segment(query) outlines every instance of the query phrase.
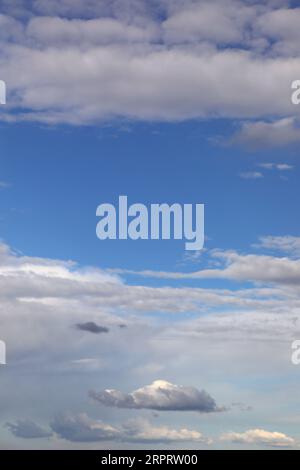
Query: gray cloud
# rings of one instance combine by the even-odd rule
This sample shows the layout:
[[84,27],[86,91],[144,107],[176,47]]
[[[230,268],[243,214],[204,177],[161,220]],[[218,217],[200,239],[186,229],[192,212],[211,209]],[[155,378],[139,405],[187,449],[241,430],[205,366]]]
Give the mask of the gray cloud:
[[[1,111],[0,117],[4,122],[27,121],[41,121],[49,124],[64,123],[79,125],[120,118],[143,120],[175,121],[196,118],[222,117],[260,120],[252,125],[245,123],[236,139],[240,144],[253,144],[256,136],[262,144],[282,145],[299,142],[298,130],[291,128],[273,130],[263,119],[299,116],[299,107],[293,106],[290,99],[290,85],[298,76],[300,59],[296,53],[287,54],[280,46],[284,39],[298,48],[295,17],[300,15],[300,9],[278,8],[278,4],[266,1],[263,5],[238,0],[188,1],[181,2],[164,0],[158,2],[118,1],[107,2],[51,1],[35,0],[26,15],[23,1],[11,8],[6,1],[6,14],[0,18],[1,29],[0,44],[2,77],[9,85],[8,107]],[[12,17],[21,9],[25,11],[21,22]],[[277,34],[278,16],[284,17]]]
[[258,18],[256,29],[258,33],[261,33],[270,38],[273,42],[273,53],[278,54],[292,55],[299,56],[299,51],[297,45],[300,39],[299,25],[300,17],[300,8],[289,8],[286,4],[286,7],[267,12]]
[[296,258],[300,257],[300,237],[290,236],[267,236],[259,238],[259,243],[254,245],[254,247],[283,253]]
[[161,380],[155,380],[152,384],[136,390],[131,393],[126,394],[117,390],[105,390],[101,392],[90,391],[90,396],[95,400],[106,406],[121,408],[142,409],[150,409],[160,411],[197,411],[203,413],[215,412],[220,411],[224,411],[224,409],[217,406],[215,400],[204,390],[200,391],[193,387],[188,387],[180,386]]
[[92,421],[86,414],[81,414],[74,416],[65,414],[57,416],[51,423],[51,427],[54,432],[65,439],[75,442],[95,442],[109,440],[119,437],[119,431],[115,427],[99,422]]
[[205,438],[199,431],[191,430],[185,428],[177,429],[173,429],[166,426],[154,426],[144,419],[131,420],[118,428],[90,418],[86,414],[72,415],[64,414],[56,417],[53,421],[51,427],[58,436],[69,441],[76,442],[90,442],[111,441],[141,443],[154,443],[193,442],[211,444],[210,440]]
[[109,331],[110,330],[106,327],[100,326],[93,322],[87,322],[85,323],[80,323],[76,325],[76,328],[79,330],[97,334],[102,333],[108,333]]
[[11,432],[15,437],[27,439],[46,438],[51,436],[53,433],[45,429],[34,422],[29,420],[20,420],[15,423],[11,423],[9,422],[5,425]]
[[[287,321],[291,317],[298,317],[299,302],[298,297],[300,277],[299,259],[254,254],[250,255],[219,251],[210,253],[210,268],[191,272],[168,272],[146,271],[136,274],[164,279],[226,279],[259,283],[264,285],[235,289],[184,287],[150,287],[142,284],[128,285],[119,277],[101,270],[81,269],[73,263],[15,255],[4,245],[0,245],[0,261],[1,335],[10,346],[10,353],[15,358],[50,356],[60,353],[67,362],[64,367],[76,360],[97,358],[99,343],[97,334],[82,334],[81,342],[75,341],[70,325],[85,324],[82,320],[84,311],[86,318],[92,318],[97,326],[107,325],[113,335],[102,335],[101,347],[108,347],[108,337],[113,336],[118,343],[118,348],[127,349],[129,338],[140,336],[145,342],[153,335],[157,328],[140,314],[144,312],[161,312],[179,315],[186,312],[211,313],[210,335],[214,330],[228,336],[227,321],[218,319],[218,315],[223,309],[230,310],[228,321],[232,330],[238,329],[242,335],[260,338],[262,333],[278,339],[279,335],[292,335],[295,327]],[[298,241],[285,236],[280,242],[281,248],[295,250]],[[133,312],[125,318],[129,329],[121,331],[118,326],[124,321],[124,312]],[[279,240],[268,240],[265,243],[278,246]],[[208,320],[203,317],[201,328],[205,328]],[[265,320],[272,326],[265,330]],[[22,331],[23,342],[17,340]],[[52,337],[56,338],[54,349]],[[296,257],[296,252],[290,256]]]
[[[293,118],[286,118],[269,122],[265,121],[249,122],[243,123],[239,132],[232,138],[231,142],[234,144],[238,144],[245,145],[251,148],[255,149],[269,147],[279,147],[294,144],[298,144],[300,141],[300,128],[298,122]],[[277,166],[276,169],[284,169]]]
[[[214,1],[186,2],[185,7],[174,11],[163,24],[165,36],[167,42],[190,42],[209,41],[219,44],[235,44],[244,42],[246,33],[247,27],[255,18],[257,14],[256,8],[238,1],[225,0],[221,1]],[[217,28],[211,26],[217,24]]]

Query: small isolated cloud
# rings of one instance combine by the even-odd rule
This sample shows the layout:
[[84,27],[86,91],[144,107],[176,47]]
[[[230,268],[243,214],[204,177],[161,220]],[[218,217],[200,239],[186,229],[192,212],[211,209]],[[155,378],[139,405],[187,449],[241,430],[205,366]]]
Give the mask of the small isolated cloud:
[[240,173],[240,177],[244,179],[259,179],[264,177],[262,173],[260,172],[255,171],[252,171],[248,172],[244,172]]
[[242,433],[236,433],[232,432],[224,434],[221,438],[221,440],[226,441],[230,441],[234,443],[242,444],[263,445],[263,446],[280,448],[285,447],[291,447],[295,445],[295,440],[283,433],[277,432],[272,432],[261,429],[252,429]]
[[150,409],[160,411],[197,411],[203,413],[215,412],[220,411],[224,411],[224,408],[219,408],[216,404],[215,400],[204,390],[200,391],[193,387],[188,387],[180,386],[161,380],[156,380],[150,385],[141,388],[127,394],[117,390],[106,390],[99,392],[91,391],[90,396],[95,400],[106,406],[121,408],[142,409]]
[[290,236],[266,236],[264,237],[260,237],[258,244],[254,245],[257,248],[261,248],[281,252],[296,257],[300,256],[300,237]]
[[119,427],[115,427],[104,423],[101,421],[92,419],[85,414],[73,415],[64,414],[56,417],[51,425],[52,430],[61,438],[74,442],[91,442],[110,441],[140,443],[156,443],[189,442],[196,442],[210,445],[211,441],[203,436],[200,432],[184,428],[178,429],[173,429],[166,426],[155,426],[143,419],[132,420]]
[[273,170],[284,171],[293,170],[294,168],[294,166],[288,164],[282,163],[260,163],[259,166],[260,167],[266,170]]
[[0,190],[2,189],[6,189],[10,187],[10,184],[8,182],[4,181],[0,181]]
[[29,420],[20,420],[15,423],[11,423],[9,422],[5,425],[11,432],[15,437],[27,439],[46,438],[51,436],[52,432],[43,428],[37,424]]
[[249,122],[244,122],[239,131],[232,139],[230,143],[246,146],[250,148],[280,147],[295,144],[300,142],[300,128],[296,118],[285,118],[275,121],[269,122],[265,121]]
[[240,402],[235,402],[231,404],[232,409],[238,409],[240,411],[245,412],[249,412],[253,410],[253,407],[244,403]]
[[109,331],[109,329],[105,327],[100,326],[93,322],[85,322],[87,323],[82,323],[76,324],[76,328],[79,330],[88,332],[96,334],[104,333],[108,333]]

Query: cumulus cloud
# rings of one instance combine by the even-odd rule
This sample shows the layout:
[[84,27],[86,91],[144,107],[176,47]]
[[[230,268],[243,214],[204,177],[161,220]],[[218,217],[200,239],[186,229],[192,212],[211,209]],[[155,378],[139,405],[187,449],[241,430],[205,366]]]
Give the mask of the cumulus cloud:
[[[295,282],[298,269],[297,259],[260,256],[218,251],[209,253],[209,269],[204,269],[204,275],[212,279],[223,277],[235,280],[246,279],[264,283],[245,288],[231,288],[231,283],[227,288],[169,287],[147,286],[144,281],[126,284],[124,277],[99,269],[79,266],[72,262],[30,257],[14,253],[6,245],[0,245],[0,320],[1,338],[7,341],[15,373],[40,370],[40,361],[45,361],[43,383],[47,381],[47,372],[55,370],[58,385],[57,402],[65,401],[64,407],[69,404],[68,381],[66,372],[80,374],[93,374],[100,390],[107,389],[107,375],[98,372],[106,368],[114,373],[119,381],[116,390],[123,390],[123,380],[136,380],[137,374],[141,383],[150,383],[159,375],[175,373],[185,383],[189,373],[193,377],[203,377],[203,382],[209,383],[210,377],[204,373],[214,365],[221,379],[227,380],[227,372],[238,381],[240,371],[252,367],[256,375],[258,369],[267,374],[283,368],[289,361],[290,344],[299,328],[299,283]],[[125,403],[128,409],[145,404],[146,409],[179,408],[184,405],[189,409],[219,409],[212,398],[200,392],[202,383],[190,381],[195,387],[179,387],[162,381],[161,385],[144,387],[131,393],[116,392],[99,396],[115,401],[115,406]],[[89,334],[75,334],[71,325],[88,322],[92,319],[98,325],[107,325],[111,334],[101,336]],[[125,433],[122,426],[112,424],[112,429],[97,428],[95,437],[89,433],[89,425],[82,424],[86,442],[97,442],[107,431],[113,441]],[[23,381],[24,396],[32,397],[27,405],[49,408],[52,415],[56,410],[53,403],[46,404],[39,401],[40,389],[32,383],[32,394],[29,393]],[[178,321],[162,323],[159,316],[140,315],[145,312],[160,312],[179,315]],[[1,399],[5,398],[15,406],[13,375],[9,397],[5,396],[6,388],[1,388]],[[248,399],[236,393],[235,397],[226,395],[225,403]],[[150,430],[135,431],[141,443]],[[86,380],[81,380],[79,386],[81,396],[86,394]],[[69,431],[74,442],[80,442],[81,437]],[[171,273],[154,273],[166,280]],[[118,326],[124,324],[124,311],[128,328],[121,330]],[[194,312],[193,317],[179,314]],[[162,438],[166,431],[156,432]],[[178,278],[189,273],[177,273]],[[180,350],[180,364],[176,359]],[[180,419],[184,419],[185,413],[180,413]],[[275,284],[269,283],[276,276]],[[199,357],[205,357],[205,361],[199,361]]]
[[[147,1],[139,0],[112,0],[108,2],[104,0],[24,0],[19,0],[20,6],[26,9],[31,8],[36,14],[43,15],[62,16],[70,18],[89,18],[97,16],[103,16],[124,17],[129,18],[135,15],[141,17],[150,15],[152,8]],[[160,4],[168,3],[168,1],[162,0]],[[11,6],[8,4],[8,11],[10,11]]]
[[141,388],[127,394],[116,390],[105,390],[101,392],[90,391],[90,396],[95,400],[106,406],[121,408],[142,409],[150,409],[160,411],[197,411],[203,413],[222,411],[225,409],[217,406],[215,400],[204,390],[200,391],[193,387],[188,387],[180,386],[161,380],[156,380],[150,385]]
[[93,322],[87,322],[85,323],[78,323],[76,326],[77,329],[82,331],[86,331],[88,332],[97,334],[102,333],[108,333],[109,331],[110,330],[106,327],[100,326]]
[[[293,258],[255,255],[244,255],[234,252],[211,252],[209,258],[210,268],[192,272],[146,272],[138,274],[164,279],[226,279],[253,282],[253,286],[246,289],[235,286],[231,288],[209,287],[204,288],[181,286],[147,286],[146,281],[127,284],[124,277],[98,269],[81,267],[71,262],[29,257],[12,252],[6,245],[0,245],[0,320],[1,338],[7,343],[11,360],[24,371],[25,366],[47,361],[48,369],[84,373],[112,367],[115,371],[124,359],[143,374],[143,380],[151,381],[161,373],[161,361],[152,357],[161,348],[160,343],[168,344],[169,333],[175,342],[170,348],[170,352],[179,338],[217,338],[223,341],[234,341],[241,338],[253,341],[271,341],[293,340],[299,317],[299,260]],[[106,325],[111,334],[102,334],[100,344],[98,334],[75,334],[70,325],[89,323],[91,318],[97,326]],[[152,317],[143,313],[158,313],[179,316],[179,321],[165,326],[158,316]],[[142,365],[141,351],[148,355],[147,364],[156,364],[155,369]],[[198,317],[191,324],[184,313],[192,313]],[[175,387],[170,396],[184,394],[181,388]],[[120,397],[134,404],[131,394],[124,394]],[[155,397],[163,397],[165,389],[153,393]],[[127,329],[118,328],[124,323],[125,313]],[[210,401],[200,394],[208,408]],[[104,389],[108,386],[104,382],[100,388]]]
[[15,437],[27,439],[47,438],[53,435],[51,431],[45,429],[39,425],[32,421],[28,420],[20,420],[15,423],[11,423],[9,422],[5,425],[11,432]]
[[86,20],[72,19],[72,20],[53,17],[35,17],[29,21],[26,32],[28,37],[47,46],[56,46],[61,45],[65,46],[76,45],[81,47],[86,46],[120,43],[128,42],[131,43],[155,40],[156,32],[155,24],[146,24],[142,26],[129,25],[113,18],[101,18]]
[[[25,121],[39,121],[51,124],[64,123],[79,125],[120,118],[143,120],[175,121],[196,118],[224,117],[242,119],[256,119],[257,123],[245,123],[236,139],[239,143],[253,143],[255,136],[263,143],[275,145],[299,142],[297,126],[280,121],[283,115],[287,120],[299,115],[299,109],[291,104],[291,82],[298,78],[300,59],[298,54],[280,53],[280,48],[275,46],[284,36],[281,27],[275,40],[269,24],[277,24],[269,15],[285,15],[284,19],[294,32],[294,14],[298,15],[299,9],[280,9],[268,1],[263,5],[238,0],[173,2],[165,0],[151,4],[137,1],[89,2],[47,2],[35,0],[26,14],[23,2],[23,16],[16,13],[17,8],[6,5],[6,15],[1,16],[0,61],[2,78],[7,81],[9,92],[7,108],[1,110],[0,119],[6,122]],[[288,41],[297,46],[296,36],[290,33]],[[270,124],[265,118],[280,119]],[[272,132],[272,124],[277,130]],[[263,24],[265,28],[256,25]]]
[[279,54],[293,55],[298,56],[299,54],[299,48],[297,48],[297,43],[299,43],[300,38],[299,27],[298,27],[300,19],[300,8],[288,8],[286,7],[273,10],[265,13],[259,17],[257,22],[256,27],[260,32],[268,37],[273,41],[274,41],[273,48],[274,53]]
[[265,121],[247,122],[243,123],[239,132],[235,135],[231,141],[232,143],[245,145],[250,148],[269,147],[278,147],[292,144],[296,144],[300,142],[300,128],[297,121],[293,118],[285,118],[275,121],[269,122]]
[[51,425],[52,430],[61,437],[70,441],[77,442],[95,442],[111,440],[119,437],[119,430],[112,426],[91,419],[85,414],[80,414],[75,416],[66,414],[57,416],[52,422]]
[[158,443],[187,442],[195,442],[199,443],[210,444],[210,440],[205,438],[200,432],[186,428],[176,429],[169,428],[168,426],[153,426],[147,420],[141,419],[132,420],[119,427],[114,427],[103,423],[103,422],[91,419],[86,414],[70,415],[65,415],[57,416],[51,425],[54,432],[60,437],[69,441],[76,442],[88,442],[113,441],[139,443]]
[[[220,44],[236,44],[244,41],[247,29],[247,25],[251,23],[256,15],[256,10],[247,5],[245,5],[241,2],[226,0],[221,2],[217,1],[205,1],[192,3],[170,15],[168,19],[162,24],[167,42],[197,42],[205,40]],[[217,25],[217,27],[212,27],[212,25]]]
[[229,441],[240,444],[262,445],[264,446],[278,448],[293,447],[296,443],[294,439],[281,432],[272,432],[261,429],[252,429],[241,433],[235,433],[233,432],[225,434],[221,437],[222,440]]

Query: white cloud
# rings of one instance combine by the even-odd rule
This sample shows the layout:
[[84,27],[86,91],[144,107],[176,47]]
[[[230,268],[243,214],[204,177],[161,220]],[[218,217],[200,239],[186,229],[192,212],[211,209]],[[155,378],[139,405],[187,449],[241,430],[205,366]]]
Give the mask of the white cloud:
[[293,170],[294,168],[294,166],[288,164],[282,163],[259,163],[261,164],[257,165],[266,170],[271,170],[286,171]]
[[26,31],[28,37],[47,47],[53,46],[56,47],[60,46],[67,47],[74,45],[80,46],[82,48],[90,46],[129,42],[148,42],[157,38],[157,29],[155,24],[146,24],[138,26],[127,24],[113,18],[100,18],[88,20],[83,20],[75,19],[71,20],[54,17],[35,17],[29,21]]
[[261,429],[253,429],[240,433],[233,433],[235,432],[224,434],[220,439],[227,441],[231,441],[234,443],[246,444],[257,445],[261,445],[269,447],[281,448],[288,447],[293,447],[296,443],[294,439],[281,432],[272,432]]
[[240,177],[244,179],[259,179],[263,178],[263,174],[261,172],[251,171],[249,172],[244,172],[240,173]]
[[[212,395],[220,405],[240,400],[264,408],[263,413],[273,415],[282,400],[272,388],[272,382],[265,394],[260,391],[253,398],[255,386],[250,387],[251,400],[240,387],[240,377],[246,375],[254,379],[271,374],[298,373],[290,363],[290,343],[298,335],[300,322],[299,300],[298,264],[295,259],[239,254],[235,252],[213,252],[214,257],[210,258],[210,269],[203,269],[204,275],[211,278],[248,279],[258,282],[264,275],[263,285],[244,288],[229,287],[221,289],[178,286],[168,287],[148,287],[145,282],[127,283],[119,276],[102,270],[78,266],[71,262],[29,257],[13,253],[6,245],[0,245],[0,323],[1,339],[6,340],[9,357],[7,381],[0,391],[0,401],[6,404],[2,420],[15,425],[14,417],[18,411],[21,421],[27,421],[23,410],[39,423],[41,415],[53,416],[60,409],[80,410],[88,389],[106,390],[111,383],[119,395],[111,394],[120,405],[127,400],[146,405],[146,410],[138,413],[149,413],[147,406],[173,408],[183,406],[204,409]],[[105,425],[97,420],[78,422],[74,416],[66,420],[66,432],[61,421],[59,434],[71,437],[65,443],[44,439],[45,446],[53,447],[59,442],[61,446],[70,447],[72,442],[98,443],[113,434],[112,441],[118,443],[126,436],[129,442],[155,443],[168,438],[186,438],[185,413],[177,412],[178,430],[167,422],[167,431],[164,426],[154,426],[155,432],[145,426],[135,431],[135,437],[130,437],[128,427],[117,424]],[[128,408],[113,408],[99,407],[91,403],[102,416],[113,416],[113,423],[117,423],[118,415],[126,416],[134,412]],[[202,413],[201,418],[205,423],[210,419],[230,422],[231,417],[229,413]],[[86,325],[94,331],[95,325],[109,329],[108,333],[99,335],[76,329],[75,324]],[[55,390],[49,403],[41,399],[41,394],[51,389],[55,370]],[[190,273],[154,273],[164,279],[175,275],[180,279]],[[137,374],[141,384],[152,384],[127,394],[119,391],[135,389]],[[292,404],[297,400],[285,385],[284,390]],[[196,419],[198,413],[188,413],[189,423]],[[153,386],[158,375],[166,379]],[[194,425],[189,424],[188,431],[199,432]],[[203,387],[210,391],[208,397],[200,392]],[[174,383],[192,384],[192,387],[180,387]],[[16,375],[20,378],[18,391],[15,387]],[[170,314],[176,314],[176,321],[169,322]],[[161,413],[167,421],[173,413]],[[124,322],[125,314],[127,329],[118,327]],[[270,405],[269,393],[273,394],[273,401]],[[83,373],[85,380],[77,380]],[[276,284],[270,283],[275,276]],[[20,425],[16,430],[25,429]],[[150,312],[156,315],[143,315]]]
[[[46,2],[39,0],[32,4],[32,16],[19,21],[7,15],[0,18],[3,25],[0,37],[1,73],[9,88],[8,105],[1,111],[0,118],[4,121],[39,121],[51,124],[64,123],[79,125],[120,118],[143,120],[162,120],[175,121],[200,117],[209,118],[220,117],[260,120],[255,124],[246,123],[238,140],[242,143],[252,142],[258,134],[259,139],[272,145],[299,142],[298,131],[290,117],[299,115],[299,108],[291,104],[291,82],[298,78],[300,57],[268,53],[270,32],[253,28],[257,20],[273,10],[272,4],[260,5],[233,0],[206,2],[161,2],[155,7],[144,2],[94,2]],[[272,117],[281,121],[269,123],[261,120]],[[290,14],[288,20],[294,22]]]
[[283,258],[264,255],[246,254],[240,254],[234,251],[222,251],[216,250],[211,253],[212,258],[225,264],[222,268],[207,269],[191,272],[178,272],[144,271],[116,270],[116,272],[122,273],[131,273],[146,277],[166,279],[227,279],[239,281],[248,281],[256,283],[285,285],[290,286],[297,286],[300,281],[300,259]]
[[118,438],[120,434],[120,431],[114,427],[101,422],[90,419],[86,414],[80,414],[75,416],[68,414],[58,416],[52,421],[51,426],[52,430],[62,438],[75,442],[95,442],[111,440]]
[[184,428],[178,429],[173,429],[166,426],[154,426],[144,419],[131,420],[121,427],[117,427],[105,424],[105,423],[91,419],[86,414],[72,415],[65,414],[56,417],[51,424],[52,430],[60,437],[67,440],[75,442],[87,442],[114,441],[138,443],[161,443],[184,442],[193,442],[209,444],[211,441],[205,438],[200,432]]
[[212,443],[212,440],[206,438],[199,431],[187,429],[188,428],[173,429],[167,426],[154,426],[144,419],[136,419],[128,422],[123,428],[125,436],[124,439],[127,439],[133,442],[148,443],[166,443],[164,444],[175,442],[195,442],[199,444],[203,443],[208,445]]
[[300,128],[297,122],[294,118],[285,118],[276,121],[268,122],[264,121],[248,122],[243,123],[239,132],[232,138],[231,142],[235,144],[240,144],[248,146],[251,148],[268,147],[277,147],[299,143],[300,141]]
[[90,396],[95,400],[106,406],[121,408],[144,409],[142,408],[163,411],[197,411],[203,413],[207,413],[221,411],[225,409],[217,406],[214,399],[204,390],[200,391],[193,387],[186,387],[173,384],[163,380],[156,380],[150,385],[141,388],[127,394],[116,390],[106,390],[99,392],[91,391]]
[[164,30],[166,41],[175,43],[188,42],[210,41],[221,44],[240,43],[244,41],[248,24],[256,17],[256,10],[238,1],[225,0],[221,2],[217,1],[205,1],[192,3],[170,15],[168,19],[164,22],[162,26]]
[[[297,237],[284,237],[280,238],[264,237],[260,242],[265,249],[279,249],[291,257],[281,257],[253,254],[242,254],[232,251],[215,251],[210,253],[211,267],[192,272],[170,272],[146,271],[135,273],[143,277],[153,277],[164,280],[230,279],[239,282],[250,282],[254,285],[246,289],[240,288],[229,289],[195,287],[146,286],[144,282],[129,285],[117,275],[98,269],[80,267],[71,262],[28,257],[14,254],[6,245],[0,245],[0,286],[1,314],[0,318],[1,338],[8,342],[10,356],[16,361],[22,361],[24,357],[53,360],[60,353],[61,368],[66,367],[66,362],[88,358],[97,358],[99,336],[88,331],[106,331],[101,336],[101,348],[108,350],[112,341],[118,341],[120,350],[126,349],[133,336],[140,337],[142,342],[146,342],[162,328],[161,322],[152,320],[145,313],[161,313],[178,316],[183,320],[185,314],[193,312],[199,316],[210,312],[211,320],[202,318],[202,327],[210,330],[211,334],[214,328],[227,334],[227,321],[236,324],[236,329],[260,338],[265,322],[274,325],[265,333],[276,338],[281,335],[291,338],[295,327],[292,319],[298,318],[300,270]],[[217,315],[230,309],[228,320]],[[124,321],[125,313],[128,329],[118,328]],[[127,270],[119,270],[120,274],[126,274]],[[22,342],[17,341],[21,334],[23,338]],[[224,321],[224,329],[219,325]],[[184,327],[178,324],[179,331]]]
[[273,11],[270,11],[262,15],[258,20],[256,26],[260,33],[267,35],[270,39],[274,41],[273,48],[274,53],[279,54],[293,55],[298,56],[299,54],[299,48],[296,46],[299,44],[300,36],[299,28],[300,14],[300,8],[280,8]]
[[259,248],[281,252],[287,254],[291,256],[298,257],[300,256],[300,237],[290,236],[268,236],[260,238],[259,244],[255,245],[254,246]]

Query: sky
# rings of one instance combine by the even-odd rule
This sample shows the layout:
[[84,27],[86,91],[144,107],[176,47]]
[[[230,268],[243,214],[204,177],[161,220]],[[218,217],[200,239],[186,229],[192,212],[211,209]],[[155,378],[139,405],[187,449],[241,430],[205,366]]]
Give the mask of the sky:
[[[0,1],[0,79],[7,83],[7,104],[0,107],[0,338],[7,346],[7,365],[0,365],[0,449],[298,449],[300,444],[299,415],[300,368],[291,362],[293,340],[300,340],[300,277],[299,178],[300,106],[292,104],[292,82],[300,78],[300,6],[290,1],[193,0],[97,0]],[[203,251],[186,251],[184,240],[98,240],[96,209],[100,203],[117,204],[120,195],[127,195],[129,204],[205,204],[205,245]]]

